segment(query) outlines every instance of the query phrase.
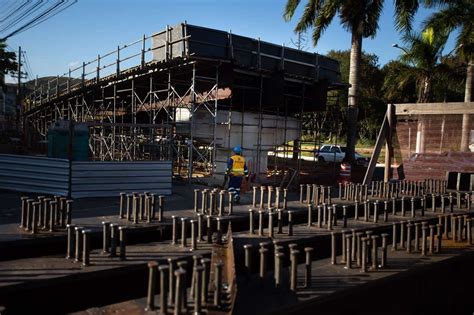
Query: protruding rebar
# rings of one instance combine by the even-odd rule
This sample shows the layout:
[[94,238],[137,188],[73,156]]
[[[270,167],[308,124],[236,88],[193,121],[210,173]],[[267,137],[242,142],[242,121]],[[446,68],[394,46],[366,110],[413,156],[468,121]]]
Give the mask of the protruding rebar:
[[347,228],[347,205],[343,205],[343,228]]
[[291,268],[290,277],[290,290],[296,292],[297,288],[297,281],[298,273],[297,275],[298,259],[299,251],[297,250],[291,250],[290,253]]
[[196,284],[194,287],[194,294],[193,292],[194,300],[194,311],[193,315],[201,315],[202,313],[202,302],[201,298],[202,292],[202,286],[204,270],[205,270],[203,266],[199,265],[194,267],[194,271]]
[[176,294],[175,287],[175,278],[174,274],[175,270],[175,266],[176,262],[174,258],[169,258],[168,259],[167,258],[168,264],[169,273],[168,271],[169,277],[169,282],[168,280],[169,288],[169,304],[174,304],[175,300],[175,292]]
[[367,272],[367,246],[368,238],[366,237],[362,237],[361,240],[362,244],[361,267],[361,272]]
[[124,211],[126,200],[125,201],[126,195],[126,193],[122,192],[120,192],[120,196],[119,211],[119,217],[120,219],[124,218]]
[[177,227],[177,223],[178,217],[175,215],[173,215],[171,216],[172,220],[172,239],[171,243],[172,245],[176,245],[177,243],[178,234]]
[[300,184],[300,189],[299,202],[302,203],[303,203],[303,197],[304,185],[302,184]]
[[39,206],[39,202],[33,202],[32,205],[31,225],[31,232],[32,234],[36,234],[37,232],[38,224]]
[[110,252],[109,257],[116,257],[116,251],[118,243],[119,243],[118,226],[117,224],[111,223],[109,227],[110,227]]
[[327,230],[331,231],[333,229],[333,225],[334,221],[333,217],[335,213],[332,207],[327,207]]
[[[440,253],[441,252],[442,240],[442,233],[441,228],[442,230],[442,224],[437,224],[436,226],[437,230],[436,241],[437,244],[436,249],[436,253]],[[468,222],[470,225],[470,220],[472,219],[467,219],[469,220]],[[468,232],[469,234],[469,229]]]
[[20,227],[22,228],[26,228],[27,207],[27,200],[30,198],[26,196],[22,196],[21,199],[21,216]]
[[75,262],[78,262],[82,260],[81,254],[82,255],[83,240],[82,233],[83,227],[76,227],[74,228],[75,232]]
[[138,223],[138,216],[139,208],[138,210],[139,205],[138,203],[140,198],[138,195],[134,193],[133,196],[132,208],[133,218],[133,223],[136,224]]
[[377,199],[373,204],[374,210],[373,221],[374,223],[378,223],[378,215],[379,217],[378,206],[379,202]]
[[273,221],[274,214],[273,212],[269,212],[268,215],[268,237],[273,238],[274,236],[274,219]]
[[362,247],[361,240],[364,233],[362,232],[356,232],[356,264],[359,268],[361,266],[362,254]]
[[247,244],[242,247],[244,247],[245,255],[245,265],[247,280],[249,280],[252,273],[252,255],[253,247],[251,244]]
[[207,298],[209,290],[209,282],[211,271],[211,260],[208,258],[203,258],[202,260],[201,258],[201,263],[204,267],[204,271],[202,279],[202,300],[201,300],[203,304],[207,304]]
[[213,231],[212,216],[208,215],[206,216],[207,226],[207,243],[212,244]]
[[293,234],[293,211],[288,211],[288,236],[292,236]]
[[276,288],[280,288],[282,285],[282,278],[283,260],[285,255],[282,253],[280,252],[275,255],[275,270],[274,274],[275,286]]
[[314,251],[312,247],[306,247],[304,248],[305,254],[305,279],[304,286],[305,288],[309,288],[311,287],[312,279],[312,259],[313,251]]
[[102,248],[103,253],[107,253],[109,252],[110,242],[110,222],[106,221],[104,221],[102,222],[103,232],[103,250]]
[[420,250],[419,245],[420,224],[421,225],[419,222],[416,222],[415,224],[414,222],[415,234],[414,251],[417,252]]
[[262,209],[264,208],[264,195],[266,188],[265,186],[260,186],[260,199],[259,208]]
[[378,248],[377,241],[379,237],[378,235],[373,235],[372,237],[371,235],[372,243],[372,258],[371,256],[372,262],[372,269],[374,270],[378,269]]
[[191,228],[191,250],[196,250],[197,248],[197,243],[196,230],[196,226],[197,222],[194,220],[190,220]]
[[224,207],[225,197],[226,191],[222,190],[219,193],[219,201],[218,214],[219,216],[223,216],[224,212]]
[[337,265],[337,250],[336,246],[337,246],[336,234],[335,232],[331,232],[331,264],[335,265],[336,263]]
[[273,207],[273,186],[268,186],[268,190],[267,203],[267,208],[269,209]]
[[168,306],[168,302],[169,284],[168,284],[170,276],[169,275],[169,266],[164,265],[160,265],[158,269],[160,273],[160,310],[159,314],[162,315],[166,315],[167,313]]
[[185,286],[184,279],[186,272],[187,271],[180,269],[174,270],[174,274],[176,278],[175,292],[174,309],[174,315],[179,315],[184,314],[182,309],[182,305],[184,300],[186,297],[183,293]]
[[259,277],[260,285],[263,286],[264,284],[267,266],[267,261],[268,249],[266,248],[260,248],[259,250],[260,256],[259,273]]
[[214,306],[220,309],[222,305],[221,301],[222,287],[222,273],[224,265],[223,261],[218,261],[220,262],[215,263],[214,280],[215,280],[214,301]]
[[411,253],[412,249],[412,239],[411,235],[412,231],[412,225],[409,221],[406,226],[407,232],[406,249],[407,253]]
[[162,222],[164,220],[164,216],[165,200],[165,196],[161,195],[159,195],[158,198],[158,222]]
[[151,311],[155,310],[155,301],[156,287],[156,283],[158,264],[156,261],[150,261],[152,262],[148,262],[149,275],[148,280],[147,301],[147,305],[145,309],[147,311]]
[[264,211],[260,210],[258,211],[259,217],[258,234],[259,236],[263,236],[263,218],[264,220],[263,214],[264,216]]
[[119,257],[121,261],[126,260],[126,237],[127,229],[125,226],[121,226],[117,229],[119,229],[119,247],[120,251],[119,252]]
[[201,213],[206,214],[207,214],[207,205],[208,189],[203,189],[201,192],[202,196],[201,201]]
[[283,209],[277,209],[277,232],[278,234],[282,234],[283,232]]
[[256,208],[256,204],[257,192],[257,187],[255,186],[252,187],[253,192],[252,199],[252,207],[255,208]]
[[275,190],[275,207],[276,209],[280,209],[280,201],[281,189],[280,187],[276,187]]
[[194,189],[194,212],[197,213],[199,212],[199,194],[200,190],[198,189]]
[[400,224],[400,242],[399,244],[401,249],[403,249],[405,245],[405,221],[401,221]]
[[405,214],[405,198],[403,195],[401,198],[401,216],[403,216],[404,218]]
[[[49,202],[50,207],[49,214],[50,218],[49,227],[49,231],[52,232],[55,230],[56,221],[57,209],[57,204],[55,200],[53,200]],[[33,211],[35,207],[34,208],[35,203],[33,203]]]
[[187,228],[187,219],[185,218],[181,218],[181,247],[187,247],[187,234],[186,236]]
[[75,234],[74,235],[75,229],[75,225],[69,224],[68,224],[66,228],[67,228],[67,248],[66,259],[72,259],[74,254],[74,250]]
[[284,211],[285,210],[287,209],[287,194],[288,190],[289,189],[285,188],[283,190],[283,203],[282,207]]
[[352,259],[351,255],[352,249],[352,234],[349,234],[349,233],[345,235],[345,244],[346,249],[345,260],[346,265],[345,268],[347,269],[351,269],[352,267]]
[[354,219],[355,221],[359,220],[359,202],[356,200],[354,203]]
[[434,239],[434,231],[435,225],[429,225],[430,234],[429,235],[429,254],[433,254],[434,252],[434,248],[435,244]]
[[89,266],[90,264],[90,235],[92,232],[91,230],[87,229],[86,230],[82,230],[83,243],[82,264],[84,266]]
[[422,231],[421,248],[421,255],[424,256],[426,255],[426,239],[428,227],[425,225],[423,225],[422,227]]

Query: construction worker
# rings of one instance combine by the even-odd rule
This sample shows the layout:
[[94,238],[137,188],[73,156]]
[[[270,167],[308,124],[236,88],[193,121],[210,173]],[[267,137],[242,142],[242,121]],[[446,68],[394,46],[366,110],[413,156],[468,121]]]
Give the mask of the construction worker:
[[244,175],[248,180],[248,171],[245,159],[242,155],[242,148],[239,146],[235,146],[232,150],[234,154],[228,159],[226,172],[225,177],[225,182],[229,176],[228,191],[232,193],[235,202],[239,204],[240,198],[240,190]]

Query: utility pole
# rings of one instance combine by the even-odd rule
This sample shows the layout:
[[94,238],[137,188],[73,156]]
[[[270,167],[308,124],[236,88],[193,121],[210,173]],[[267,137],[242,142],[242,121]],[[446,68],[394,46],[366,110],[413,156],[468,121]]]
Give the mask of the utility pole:
[[21,47],[20,45],[18,52],[18,80],[17,87],[16,116],[16,129],[18,135],[19,133],[19,129],[21,102],[21,65],[22,67],[21,58]]

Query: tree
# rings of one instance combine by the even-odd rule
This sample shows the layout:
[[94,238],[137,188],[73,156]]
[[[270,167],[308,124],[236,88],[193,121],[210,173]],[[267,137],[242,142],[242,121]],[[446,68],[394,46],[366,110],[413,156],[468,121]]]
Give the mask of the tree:
[[[349,81],[350,86],[348,96],[347,123],[348,127],[347,138],[347,151],[346,155],[351,163],[354,159],[358,113],[360,77],[360,66],[362,46],[362,38],[374,37],[378,28],[378,23],[384,1],[382,0],[371,0],[373,1],[361,0],[357,1],[351,0],[308,0],[305,6],[303,14],[296,26],[295,33],[305,31],[309,28],[313,29],[312,37],[315,47],[323,33],[337,14],[340,16],[342,26],[352,34],[351,47]],[[419,1],[413,0],[395,0],[396,22],[397,29],[411,31],[411,23],[419,5]],[[287,0],[283,16],[286,21],[291,20],[301,0]]]
[[6,51],[6,45],[5,41],[0,40],[0,87],[5,90],[5,83],[4,78],[5,74],[11,73],[17,71],[18,64],[16,62],[16,55],[14,52],[10,52]]
[[[374,54],[369,54],[362,51],[361,56],[360,67],[361,71],[360,78],[359,101],[358,105],[359,109],[358,119],[359,121],[359,136],[361,140],[370,142],[375,141],[377,131],[380,127],[386,110],[385,103],[381,92],[383,79],[383,72],[379,69],[378,56]],[[340,62],[341,81],[347,82],[349,78],[350,66],[350,50],[331,50],[326,55]],[[347,98],[348,100],[347,90],[343,90],[340,100],[340,106],[344,109],[347,105]],[[346,124],[343,124],[343,130],[346,130]]]
[[433,102],[433,80],[435,76],[446,71],[444,64],[442,62],[442,53],[449,33],[441,31],[435,33],[433,28],[429,28],[420,33],[415,33],[411,32],[404,35],[403,40],[408,46],[402,49],[404,53],[400,56],[400,60],[406,65],[405,70],[406,80],[410,78],[416,78],[418,89],[417,103],[424,103]]
[[413,69],[408,65],[398,60],[392,60],[382,67],[383,76],[384,76],[382,88],[382,93],[387,103],[413,103],[417,101],[416,84],[416,79],[413,73]]
[[[473,57],[474,53],[474,30],[473,26],[474,14],[474,2],[471,0],[438,0],[433,2],[432,5],[440,5],[440,10],[429,17],[425,22],[427,26],[432,27],[437,30],[443,29],[449,32],[459,31],[456,42],[460,55],[467,62],[466,71],[466,78],[465,85],[464,102],[472,102],[472,94],[474,70],[474,62]],[[469,151],[470,114],[463,114],[462,128],[461,151]]]

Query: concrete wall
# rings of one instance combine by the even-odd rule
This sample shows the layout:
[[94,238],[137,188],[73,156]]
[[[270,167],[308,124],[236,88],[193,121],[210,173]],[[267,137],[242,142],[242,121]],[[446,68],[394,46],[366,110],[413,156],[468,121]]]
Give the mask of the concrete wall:
[[[254,174],[265,175],[267,168],[267,153],[276,146],[299,137],[301,130],[301,124],[299,120],[291,117],[264,114],[260,116],[257,112],[242,112],[223,110],[218,110],[217,115],[215,128],[216,140],[216,165],[215,180],[222,180],[226,166],[226,162],[231,153],[231,149],[235,146],[240,145],[243,149],[243,154],[246,158],[250,172]],[[210,111],[201,106],[194,115],[193,134],[195,140],[199,140],[210,143],[213,139],[214,129],[214,118]],[[177,115],[177,119],[185,120],[189,120],[189,111],[186,109],[181,109]],[[259,129],[261,132],[260,139],[260,151],[259,148]]]

